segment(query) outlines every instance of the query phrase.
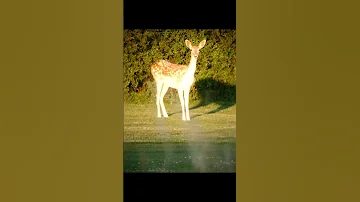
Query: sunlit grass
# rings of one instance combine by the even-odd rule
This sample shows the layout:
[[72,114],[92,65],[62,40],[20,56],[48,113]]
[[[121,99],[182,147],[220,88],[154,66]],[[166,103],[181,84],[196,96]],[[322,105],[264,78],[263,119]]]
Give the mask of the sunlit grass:
[[[125,103],[124,122],[124,142],[177,142],[200,141],[226,142],[235,141],[236,133],[236,106],[231,106],[220,111],[215,110],[220,107],[218,104],[211,104],[190,110],[191,121],[182,121],[181,107],[179,103],[171,104],[167,103],[165,106],[169,115],[169,118],[157,118],[156,104],[129,104]],[[208,113],[213,111],[217,111],[214,113]],[[189,107],[195,106],[195,103]]]

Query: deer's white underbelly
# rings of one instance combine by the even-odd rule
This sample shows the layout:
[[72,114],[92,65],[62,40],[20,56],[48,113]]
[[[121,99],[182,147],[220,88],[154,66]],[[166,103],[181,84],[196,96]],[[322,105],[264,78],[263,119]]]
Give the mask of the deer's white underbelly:
[[165,77],[165,81],[168,86],[172,88],[179,89],[189,88],[193,83],[194,81],[194,76],[192,75],[190,76],[186,76],[185,78],[179,79],[172,78],[168,77]]

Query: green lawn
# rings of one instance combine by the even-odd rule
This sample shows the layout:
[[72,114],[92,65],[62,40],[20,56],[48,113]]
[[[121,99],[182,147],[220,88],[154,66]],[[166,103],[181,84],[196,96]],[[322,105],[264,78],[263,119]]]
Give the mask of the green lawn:
[[[181,107],[179,103],[170,104],[164,103],[170,118],[157,118],[156,107],[155,103],[151,104],[131,104],[125,103],[124,126],[124,168],[125,172],[235,172],[235,148],[236,126],[236,106],[227,104],[211,104],[190,109],[190,113],[191,121],[182,121],[181,116]],[[191,104],[190,108],[195,107]]]

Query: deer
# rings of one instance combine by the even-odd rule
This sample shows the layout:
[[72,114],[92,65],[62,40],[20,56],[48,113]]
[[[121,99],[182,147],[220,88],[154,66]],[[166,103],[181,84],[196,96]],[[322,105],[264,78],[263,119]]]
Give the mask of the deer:
[[189,98],[190,90],[195,80],[195,73],[196,69],[197,61],[200,51],[206,44],[206,39],[200,42],[198,46],[193,46],[189,40],[185,40],[185,44],[191,51],[191,57],[190,61],[188,65],[183,65],[171,63],[170,61],[164,60],[160,60],[156,62],[151,65],[151,73],[155,81],[157,90],[156,97],[157,113],[157,117],[161,119],[161,110],[164,118],[169,118],[165,108],[163,100],[164,96],[170,87],[171,88],[176,89],[179,96],[182,109],[182,121],[190,121],[189,108]]

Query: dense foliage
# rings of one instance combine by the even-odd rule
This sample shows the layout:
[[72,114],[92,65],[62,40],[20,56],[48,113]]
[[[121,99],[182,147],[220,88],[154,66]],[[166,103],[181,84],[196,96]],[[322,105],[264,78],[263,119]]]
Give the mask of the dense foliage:
[[[201,49],[199,57],[197,61],[197,69],[195,75],[196,83],[191,90],[191,100],[199,100],[204,93],[200,93],[201,89],[204,92],[213,92],[205,94],[211,95],[212,100],[226,100],[235,101],[236,71],[236,41],[235,30],[125,30],[124,37],[124,96],[125,100],[144,100],[154,99],[156,92],[155,82],[150,72],[150,65],[156,61],[161,59],[165,59],[178,64],[188,64],[190,60],[190,51],[185,44],[186,39],[190,40],[193,45],[198,45],[201,40],[206,39],[207,41],[205,47]],[[171,100],[178,99],[176,90],[169,89],[166,95],[167,100]]]

